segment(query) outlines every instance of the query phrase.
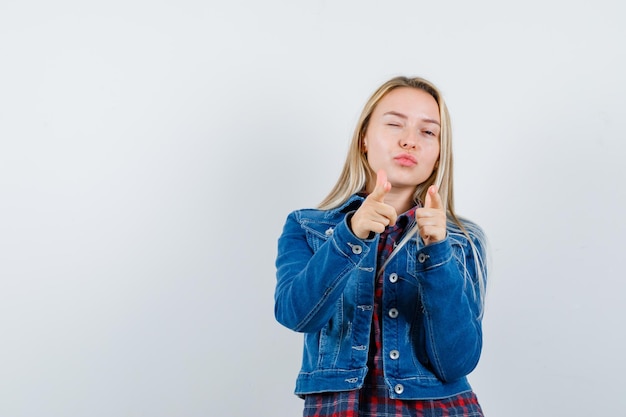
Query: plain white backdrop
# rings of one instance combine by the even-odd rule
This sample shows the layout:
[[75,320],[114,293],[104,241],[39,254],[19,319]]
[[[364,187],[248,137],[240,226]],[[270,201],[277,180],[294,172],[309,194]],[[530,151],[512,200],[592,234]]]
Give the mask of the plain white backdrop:
[[442,89],[451,111],[455,135],[457,210],[483,226],[491,242],[492,266],[484,325],[483,359],[470,378],[488,417],[622,415],[624,408],[626,288],[623,264],[626,134],[626,30],[617,0],[498,2],[334,1],[296,2],[283,0],[219,2],[192,0],[80,2],[3,0],[0,4],[0,417],[164,416],[301,416],[302,402],[292,394],[301,356],[301,336],[279,326],[273,318],[276,242],[288,211],[317,205],[337,179],[360,108],[377,85],[398,74],[425,76]]

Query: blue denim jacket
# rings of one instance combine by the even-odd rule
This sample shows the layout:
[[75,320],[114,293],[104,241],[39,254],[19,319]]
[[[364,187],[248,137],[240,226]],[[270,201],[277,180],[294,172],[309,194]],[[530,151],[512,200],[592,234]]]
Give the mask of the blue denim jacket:
[[[305,209],[292,212],[288,217],[282,234],[278,240],[277,279],[275,294],[275,316],[280,323],[295,331],[304,333],[304,346],[302,367],[297,379],[295,393],[301,396],[310,393],[353,390],[361,387],[368,369],[367,360],[373,310],[378,236],[364,240],[357,238],[348,227],[349,216],[362,204],[363,198],[355,195],[339,208],[330,210]],[[471,389],[466,377],[478,363],[482,345],[481,312],[474,258],[468,239],[449,221],[447,237],[442,241],[424,247],[418,235],[410,240],[384,268],[382,311],[394,310],[393,314],[383,314],[382,339],[384,376],[391,397],[403,399],[431,399],[448,397]],[[473,238],[480,259],[484,259],[481,240]],[[473,224],[472,230],[481,231]]]

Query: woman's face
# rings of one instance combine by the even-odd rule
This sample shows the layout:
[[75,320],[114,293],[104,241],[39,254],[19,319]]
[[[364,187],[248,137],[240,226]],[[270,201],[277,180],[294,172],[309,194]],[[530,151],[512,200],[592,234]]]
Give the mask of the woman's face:
[[[423,90],[407,87],[401,87],[393,90],[385,95],[378,103],[371,115],[369,123],[363,142],[369,165],[375,173],[384,168],[391,186],[398,188],[414,188],[429,178],[436,166],[439,156],[440,119],[438,105],[434,98]],[[368,184],[368,189],[372,184]]]

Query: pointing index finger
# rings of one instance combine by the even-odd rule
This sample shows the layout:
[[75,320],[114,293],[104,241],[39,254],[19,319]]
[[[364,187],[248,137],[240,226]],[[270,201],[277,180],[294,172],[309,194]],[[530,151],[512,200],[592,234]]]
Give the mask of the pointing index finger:
[[435,185],[431,185],[428,189],[427,194],[425,199],[425,203],[424,207],[426,208],[443,209],[443,203],[440,195],[438,192],[438,187]]
[[376,185],[374,189],[370,195],[370,198],[380,202],[384,202],[384,198],[387,193],[391,188],[391,184],[387,180],[386,172],[382,169],[377,172]]

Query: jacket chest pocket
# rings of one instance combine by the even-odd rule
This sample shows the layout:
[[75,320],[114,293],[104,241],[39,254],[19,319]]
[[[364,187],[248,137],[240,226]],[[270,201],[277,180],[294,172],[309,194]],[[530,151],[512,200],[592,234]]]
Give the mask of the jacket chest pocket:
[[305,232],[307,242],[314,252],[315,252],[333,235],[335,226],[334,223],[320,222],[303,222],[302,226]]
[[[460,235],[449,233],[448,237],[452,251],[452,255],[458,268],[462,273],[462,269],[465,264],[466,255],[470,249],[468,240],[462,235]],[[407,255],[407,272],[413,277],[417,278],[416,268],[418,260],[417,249],[417,243],[412,239],[405,247]]]

